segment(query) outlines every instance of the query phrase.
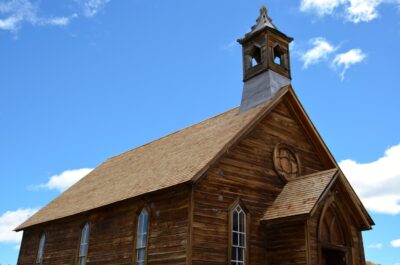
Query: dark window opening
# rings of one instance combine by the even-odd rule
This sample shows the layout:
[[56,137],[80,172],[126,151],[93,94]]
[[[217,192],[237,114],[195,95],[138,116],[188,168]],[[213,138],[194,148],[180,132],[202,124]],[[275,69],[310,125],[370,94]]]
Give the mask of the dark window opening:
[[260,48],[255,46],[254,48],[253,46],[253,50],[251,54],[251,66],[254,67],[257,65],[261,64],[261,50]]
[[284,56],[285,54],[281,47],[278,45],[274,47],[273,52],[273,59],[274,63],[283,67],[285,67]]

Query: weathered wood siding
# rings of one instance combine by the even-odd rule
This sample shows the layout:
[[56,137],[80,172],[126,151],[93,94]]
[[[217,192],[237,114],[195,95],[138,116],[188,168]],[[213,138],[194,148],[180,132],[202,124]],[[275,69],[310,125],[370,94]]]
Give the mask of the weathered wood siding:
[[[336,194],[333,201],[339,208],[346,222],[345,227],[346,231],[344,231],[346,238],[351,242],[347,245],[351,248],[351,259],[348,261],[353,265],[365,265],[364,248],[362,238],[361,227],[355,222],[356,218],[351,210],[354,207],[349,204],[351,199],[344,195],[346,194],[342,186],[337,183],[331,190],[335,190]],[[308,220],[309,242],[309,247],[311,264],[314,265],[321,264],[321,258],[319,233],[320,227],[319,229],[320,220],[322,216],[324,207],[329,203],[330,197],[328,197],[322,202],[321,202],[313,216]]]
[[229,223],[229,216],[228,209],[237,198],[241,198],[251,215],[249,246],[249,265],[266,265],[266,242],[265,227],[260,225],[260,219],[282,189],[284,184],[274,171],[273,160],[273,151],[276,144],[285,143],[293,146],[299,154],[302,168],[302,174],[308,174],[327,169],[323,164],[316,153],[312,144],[284,102],[282,102],[245,137],[210,169],[194,188],[193,235],[192,264],[196,265],[213,264],[228,265],[229,233],[228,229]]
[[59,265],[76,264],[80,239],[81,229],[86,221],[90,221],[90,234],[87,264],[102,265],[129,265],[133,264],[135,252],[134,247],[136,232],[137,217],[141,209],[146,206],[150,212],[149,218],[150,222],[147,263],[149,265],[162,264],[166,265],[173,264],[181,265],[186,264],[188,229],[190,193],[188,187],[180,187],[142,199],[128,201],[110,206],[74,217],[67,218],[25,231],[18,263],[20,265],[33,265],[36,257],[39,239],[42,231],[46,233],[46,242],[44,252],[43,265],[55,264]]
[[266,253],[268,261],[268,264],[303,265],[307,264],[307,253],[306,238],[305,221],[288,221],[286,222],[269,226],[266,229]]

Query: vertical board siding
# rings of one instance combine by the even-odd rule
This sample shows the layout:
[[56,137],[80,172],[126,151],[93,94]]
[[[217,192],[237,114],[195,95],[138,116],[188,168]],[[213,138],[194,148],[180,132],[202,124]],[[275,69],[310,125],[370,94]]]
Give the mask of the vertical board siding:
[[[264,226],[260,224],[260,220],[268,208],[273,202],[284,186],[284,182],[276,174],[273,164],[273,154],[276,143],[284,143],[292,145],[298,153],[301,161],[303,175],[326,169],[316,153],[311,143],[283,101],[247,135],[233,148],[216,163],[198,183],[194,189],[193,234],[192,265],[199,265],[209,264],[218,265],[225,265],[229,263],[228,251],[229,247],[229,208],[238,197],[243,201],[250,214],[250,218],[248,255],[249,259],[247,264],[256,265],[265,265],[267,261],[266,246],[269,237]],[[298,263],[289,264],[306,264],[305,258],[306,252],[305,248],[304,223],[300,227],[301,238],[294,242],[296,247],[293,251]],[[274,251],[285,251],[285,247],[280,244],[281,249],[270,248]],[[294,229],[296,233],[290,237],[297,236],[297,223],[295,228],[286,227],[289,229]]]

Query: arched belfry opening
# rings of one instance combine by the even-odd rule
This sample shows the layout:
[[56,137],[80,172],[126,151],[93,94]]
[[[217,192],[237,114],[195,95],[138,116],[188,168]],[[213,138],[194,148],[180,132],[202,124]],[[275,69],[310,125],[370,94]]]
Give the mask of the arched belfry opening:
[[319,261],[319,265],[344,265],[351,264],[351,258],[352,240],[351,231],[349,230],[349,226],[338,204],[331,202],[326,205],[323,210],[320,218],[318,235],[319,249],[320,256]]

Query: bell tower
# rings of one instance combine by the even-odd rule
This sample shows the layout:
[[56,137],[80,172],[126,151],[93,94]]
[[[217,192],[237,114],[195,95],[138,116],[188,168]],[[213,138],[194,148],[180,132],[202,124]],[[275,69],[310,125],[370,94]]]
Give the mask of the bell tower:
[[291,79],[290,63],[289,44],[294,40],[278,30],[268,15],[267,6],[262,6],[260,13],[255,25],[251,27],[251,31],[246,34],[244,38],[237,40],[242,45],[243,65],[243,75],[244,87],[240,109],[241,113],[251,108],[267,101],[278,91],[283,87],[289,84]]

